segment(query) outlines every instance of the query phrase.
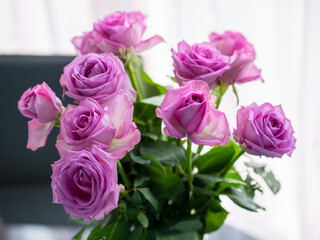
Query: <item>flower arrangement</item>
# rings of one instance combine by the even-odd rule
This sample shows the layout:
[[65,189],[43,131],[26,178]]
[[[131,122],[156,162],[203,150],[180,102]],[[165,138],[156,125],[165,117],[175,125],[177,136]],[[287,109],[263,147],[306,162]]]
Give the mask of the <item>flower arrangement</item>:
[[[52,182],[53,202],[61,204],[72,220],[84,225],[82,230],[73,239],[80,239],[86,227],[91,229],[88,239],[164,239],[168,236],[189,239],[202,239],[204,234],[217,230],[223,223],[229,213],[221,206],[220,196],[225,195],[240,207],[255,212],[264,208],[253,201],[256,191],[262,192],[258,179],[259,174],[275,194],[280,190],[280,184],[264,164],[251,161],[245,163],[248,170],[246,175],[240,175],[233,165],[243,154],[281,158],[285,154],[290,156],[295,148],[294,132],[280,105],[276,106],[266,103],[259,106],[255,103],[240,108],[237,113],[237,125],[232,138],[228,121],[224,113],[218,109],[224,94],[230,85],[237,97],[236,85],[261,79],[261,72],[254,63],[255,53],[253,46],[239,33],[227,32],[220,34],[212,33],[208,41],[191,45],[184,41],[179,42],[177,51],[172,50],[174,73],[173,79],[180,87],[168,89],[153,82],[143,69],[143,61],[138,53],[164,41],[159,35],[143,41],[142,37],[146,28],[144,21],[146,16],[139,12],[115,12],[93,25],[93,30],[71,40],[79,55],[64,68],[60,83],[64,90],[63,97],[68,96],[75,101],[64,108],[60,100],[45,82],[27,90],[18,102],[18,107],[22,115],[31,119],[28,123],[28,148],[34,151],[46,145],[46,140],[53,127],[61,127],[56,144],[61,158],[52,164]],[[203,146],[210,146],[209,151],[203,152]]]

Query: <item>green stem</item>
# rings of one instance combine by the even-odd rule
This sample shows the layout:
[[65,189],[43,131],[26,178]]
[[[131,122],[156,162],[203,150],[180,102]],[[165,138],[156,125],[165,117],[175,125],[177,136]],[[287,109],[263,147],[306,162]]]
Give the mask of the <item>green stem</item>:
[[117,160],[117,165],[118,171],[121,176],[124,183],[126,189],[129,189],[130,187],[130,182],[126,174],[120,161],[121,160]]
[[130,72],[131,80],[132,83],[134,87],[137,92],[137,101],[139,101],[143,99],[142,96],[139,86],[135,73],[133,69],[133,67],[131,61],[129,60],[128,64],[128,68]]
[[237,160],[245,151],[243,150],[241,150],[238,154],[233,157],[233,158],[224,169],[220,174],[221,177],[224,177],[227,173],[229,170]]
[[191,146],[192,148],[192,143],[188,138],[187,143],[187,167],[188,179],[190,190],[190,197],[191,197],[193,189],[193,185],[192,181],[193,183],[192,166],[192,153]]
[[216,103],[215,101],[216,107],[214,108],[218,109],[221,102],[222,96],[219,96],[216,101]]
[[199,145],[197,151],[197,153],[199,156],[201,152],[204,146],[205,145]]
[[[221,176],[219,177],[224,177],[227,173],[229,170],[240,156],[244,153],[244,150],[242,150],[235,156],[234,157],[225,168],[219,175]],[[213,191],[217,191],[220,185],[220,182],[218,182],[213,189]]]

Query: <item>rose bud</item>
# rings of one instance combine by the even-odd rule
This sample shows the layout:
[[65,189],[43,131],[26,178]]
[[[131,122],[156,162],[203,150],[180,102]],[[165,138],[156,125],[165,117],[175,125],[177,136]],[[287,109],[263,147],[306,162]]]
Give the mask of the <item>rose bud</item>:
[[72,98],[77,102],[79,102],[88,97],[93,98],[101,102],[111,97],[119,91],[123,91],[127,94],[131,101],[135,101],[136,93],[132,86],[129,78],[120,59],[112,54],[99,54],[91,53],[81,57],[77,57],[69,64],[64,69],[64,74],[61,76],[60,83],[63,88],[67,87],[66,95]]
[[52,180],[51,184],[53,196],[53,203],[58,203],[63,205],[65,210],[71,217],[82,218],[86,221],[97,220],[103,220],[105,216],[110,213],[113,209],[117,208],[120,189],[117,184],[117,160],[111,156],[111,154],[104,151],[97,146],[93,146],[90,152],[86,150],[76,151],[71,151],[67,150],[61,159],[52,164]]
[[162,118],[165,125],[164,132],[167,135],[173,137],[182,138],[188,135],[189,140],[199,145],[207,145],[212,146],[220,144],[223,145],[227,144],[229,140],[230,134],[229,126],[226,117],[224,113],[214,108],[214,100],[211,99],[208,85],[202,81],[192,80],[192,81],[184,83],[178,89],[168,89],[161,105],[161,109],[157,108],[157,117]]
[[51,89],[44,81],[41,85],[37,85],[31,89],[26,90],[21,97],[18,103],[18,108],[22,115],[32,119],[28,123],[28,139],[27,148],[28,148],[34,151],[41,147],[45,146],[47,138],[54,125],[55,120],[59,119],[59,114],[62,112],[63,108],[61,101],[57,98],[55,93]]
[[254,103],[245,107],[242,106],[237,113],[237,129],[234,130],[234,139],[239,143],[241,148],[247,152],[253,155],[272,157],[281,157],[285,154],[290,156],[295,148],[296,138],[293,136],[294,132],[290,120],[287,119],[280,105],[274,106],[268,103],[265,103],[260,106]]
[[175,52],[172,48],[172,54],[174,70],[175,77],[180,86],[184,81],[186,82],[192,80],[201,80],[207,83],[211,89],[216,84],[218,84],[220,79],[224,72],[230,68],[229,63],[229,57],[220,55],[222,54],[217,50],[213,44],[208,42],[204,42],[199,44],[195,44],[191,46],[184,41],[183,41],[178,44],[178,52]]
[[80,102],[79,106],[72,105],[68,105],[61,117],[60,123],[61,127],[56,146],[58,149],[61,157],[63,155],[66,149],[73,150],[80,150],[84,148],[88,148],[92,145],[97,145],[106,151],[111,153],[115,158],[120,159],[129,151],[133,149],[135,145],[139,143],[140,139],[140,133],[132,119],[133,119],[133,107],[132,103],[124,93],[118,93],[112,98],[105,102],[102,106],[95,100],[91,98],[87,98]]
[[231,68],[223,74],[222,78],[226,83],[230,84],[239,83],[243,83],[255,80],[262,79],[260,75],[262,71],[256,67],[254,63],[255,57],[255,52],[253,46],[248,42],[244,36],[239,33],[229,32],[231,31],[227,31],[221,35],[214,33],[209,36],[210,40],[215,46],[223,55],[230,56],[231,61],[230,64]]
[[[123,52],[128,48],[133,48],[136,52],[140,52],[150,48],[164,41],[160,36],[156,35],[146,40],[142,41],[141,39],[146,29],[144,22],[146,16],[139,12],[120,12],[118,11],[114,13],[107,16],[102,20],[94,24],[94,31],[101,36],[89,35],[90,37],[86,34],[83,36],[74,38],[73,42],[77,49],[84,55],[91,47],[87,48],[88,46],[92,46],[97,42],[97,48],[91,48],[92,50],[96,50],[98,49],[104,52],[112,52],[116,54]],[[85,42],[89,41],[89,43]]]

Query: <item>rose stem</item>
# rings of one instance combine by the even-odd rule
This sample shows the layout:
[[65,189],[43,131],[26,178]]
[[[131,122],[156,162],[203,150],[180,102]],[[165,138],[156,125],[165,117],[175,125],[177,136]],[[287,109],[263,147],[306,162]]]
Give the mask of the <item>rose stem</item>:
[[189,196],[190,198],[192,195],[193,188],[193,184],[192,181],[193,183],[192,166],[192,150],[191,152],[192,143],[188,138],[187,140],[187,164],[188,180],[190,189]]
[[128,66],[130,73],[130,74],[132,78],[133,79],[131,79],[135,89],[137,92],[137,101],[139,101],[143,99],[142,96],[139,86],[138,82],[136,78],[135,71],[134,73],[133,67],[131,61],[128,62]]
[[[242,150],[238,153],[238,154],[233,157],[233,158],[225,168],[223,171],[222,173],[221,171],[220,177],[224,177],[227,173],[229,170],[240,156],[246,151]],[[219,187],[220,183],[218,182],[213,189],[213,191],[217,191],[217,190]]]
[[117,162],[118,172],[119,172],[121,176],[123,181],[126,188],[126,189],[130,189],[130,182],[126,174],[120,161],[121,160],[117,160]]
[[197,153],[199,156],[201,152],[204,146],[205,145],[199,145],[197,151]]
[[229,170],[240,156],[246,151],[242,150],[239,153],[233,157],[232,159],[224,169],[221,173],[220,176],[223,177],[226,175]]

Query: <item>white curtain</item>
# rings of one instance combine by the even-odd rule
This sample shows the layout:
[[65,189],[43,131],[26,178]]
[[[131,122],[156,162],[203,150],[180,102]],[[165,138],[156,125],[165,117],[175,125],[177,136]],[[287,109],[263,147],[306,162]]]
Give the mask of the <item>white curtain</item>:
[[[225,200],[224,205],[231,213],[227,219],[226,223],[259,239],[320,239],[320,152],[320,103],[319,99],[320,85],[320,47],[320,0],[221,0],[164,0],[158,1],[136,0],[109,1],[103,0],[28,0],[0,0],[0,54],[7,54],[74,55],[74,50],[69,39],[91,29],[93,22],[116,10],[140,10],[148,15],[146,37],[158,34],[164,37],[167,42],[143,53],[146,70],[156,82],[168,85],[173,85],[167,76],[173,76],[170,47],[176,48],[178,42],[184,39],[190,43],[207,41],[209,33],[213,31],[221,33],[226,30],[240,31],[254,46],[257,53],[257,64],[261,69],[265,82],[252,82],[238,86],[241,105],[247,105],[254,101],[258,103],[269,102],[282,105],[296,132],[297,148],[292,158],[272,159],[261,158],[257,160],[267,162],[282,184],[282,189],[276,197],[265,187],[265,194],[257,196],[257,201],[268,210],[264,212],[252,213],[235,207],[230,201]],[[235,127],[236,99],[229,90],[220,109],[226,111],[231,126]]]

